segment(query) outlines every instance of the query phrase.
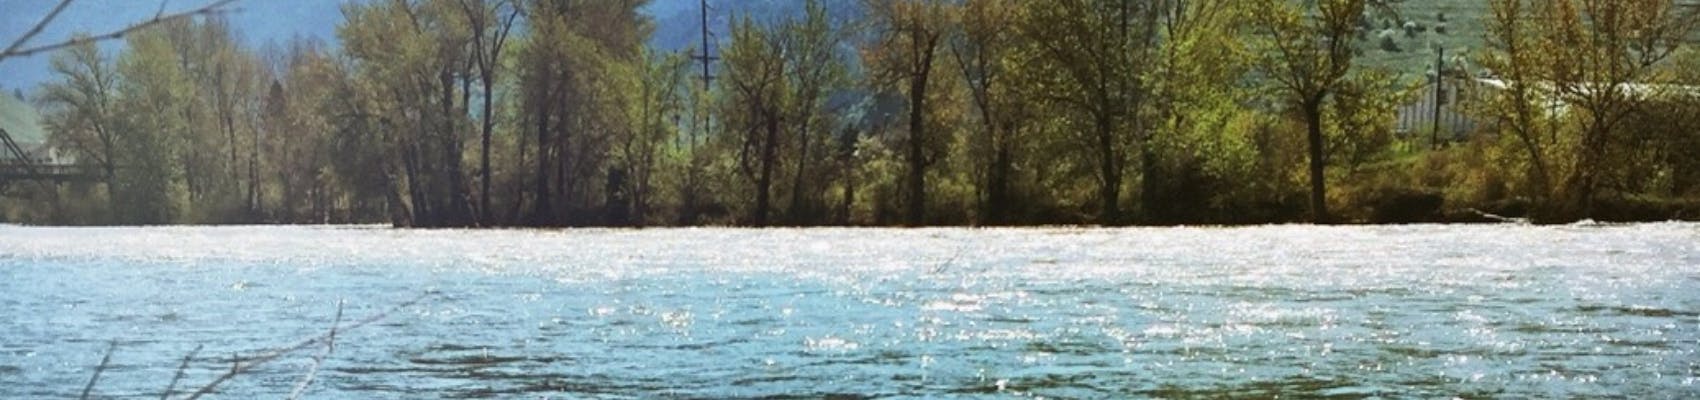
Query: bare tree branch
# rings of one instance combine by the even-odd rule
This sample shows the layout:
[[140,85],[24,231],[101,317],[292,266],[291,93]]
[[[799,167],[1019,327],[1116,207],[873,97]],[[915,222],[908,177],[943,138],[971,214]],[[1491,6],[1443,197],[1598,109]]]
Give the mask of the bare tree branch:
[[196,9],[170,14],[156,14],[153,18],[104,34],[78,37],[61,42],[25,48],[20,48],[56,17],[72,0],[63,0],[52,12],[27,33],[16,41],[3,52],[0,52],[0,62],[12,57],[21,57],[78,45],[85,43],[119,39],[130,33],[156,25],[183,18],[224,13],[228,11],[227,6],[238,0],[219,0]]
[[185,375],[185,371],[194,357],[204,347],[198,344],[193,350],[184,357],[182,362],[176,372],[165,391],[160,395],[160,400],[168,400],[177,385]]
[[295,400],[301,398],[308,386],[312,383],[326,358],[334,351],[337,329],[342,317],[343,309],[343,302],[339,301],[337,311],[329,332],[326,339],[326,346],[325,351],[313,359],[313,364],[292,392],[288,398],[290,400]]
[[28,31],[8,46],[4,52],[0,52],[0,54],[10,54],[14,52],[39,33],[57,17],[64,9],[68,7],[72,0],[62,0],[58,5],[39,21]]
[[[337,332],[343,332],[361,327],[383,319],[393,312],[409,307],[422,301],[436,292],[428,291],[419,296],[379,313],[339,329],[334,328],[328,333],[305,339],[291,346],[270,351],[244,360],[233,356],[232,368],[186,398],[186,400],[194,400],[213,392],[217,386],[259,365],[276,359],[286,354],[306,348],[320,342],[326,342],[333,340]],[[338,317],[340,319],[340,311]]]
[[94,371],[89,381],[82,392],[79,398],[85,400],[89,398],[91,393],[100,377],[101,373],[106,369],[110,362],[113,353],[118,343],[117,340],[112,340],[101,361]]

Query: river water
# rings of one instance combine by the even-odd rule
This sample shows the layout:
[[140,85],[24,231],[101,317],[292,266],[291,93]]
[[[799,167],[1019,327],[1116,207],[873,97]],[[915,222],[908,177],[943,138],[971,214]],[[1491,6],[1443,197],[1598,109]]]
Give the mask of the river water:
[[[366,227],[247,227],[49,228],[0,226],[0,398],[76,398],[115,342],[92,394],[115,398],[150,398],[202,388],[242,361],[325,333],[340,320],[334,348],[315,343],[244,371],[215,388],[223,398],[283,398],[309,376],[306,398],[822,398],[986,397],[1105,398],[1184,397],[1565,397],[1694,398],[1700,387],[1700,224],[1647,225],[1171,228],[1151,229],[738,229],[413,231]],[[350,325],[381,314],[374,324]]]

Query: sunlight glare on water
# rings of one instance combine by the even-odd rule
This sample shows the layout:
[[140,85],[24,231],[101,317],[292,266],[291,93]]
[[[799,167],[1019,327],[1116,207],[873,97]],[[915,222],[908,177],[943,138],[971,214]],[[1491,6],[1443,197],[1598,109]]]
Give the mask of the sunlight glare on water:
[[[1700,397],[1700,224],[1647,225],[1171,228],[1089,229],[742,229],[417,231],[364,227],[0,228],[0,398],[76,398],[112,339],[119,343],[94,392],[104,396],[159,397],[190,350],[203,345],[178,388],[198,388],[230,368],[230,359],[281,347],[327,331],[342,300],[346,325],[429,291],[435,294],[375,324],[342,333],[307,395],[328,398],[591,398],[820,396],[1251,397],[1275,395],[1361,397]],[[232,398],[285,396],[311,366],[316,348],[290,354],[219,387]]]

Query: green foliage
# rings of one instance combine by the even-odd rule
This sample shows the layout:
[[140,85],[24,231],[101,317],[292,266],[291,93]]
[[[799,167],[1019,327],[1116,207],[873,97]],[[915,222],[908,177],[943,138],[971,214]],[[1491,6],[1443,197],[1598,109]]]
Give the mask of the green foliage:
[[[241,46],[234,28],[219,20],[183,20],[135,33],[112,59],[93,46],[75,46],[53,56],[60,78],[37,94],[55,147],[111,169],[105,183],[5,186],[4,218],[65,223],[383,222],[418,227],[723,224],[764,225],[1259,223],[1296,221],[1407,222],[1471,219],[1470,209],[1550,221],[1595,216],[1636,217],[1680,212],[1700,194],[1698,95],[1700,55],[1689,42],[1695,19],[1665,1],[1589,0],[1596,8],[1567,7],[1576,1],[1493,0],[1486,8],[1468,1],[1064,0],[1054,2],[867,0],[855,14],[832,13],[845,2],[803,1],[800,13],[739,18],[714,48],[676,54],[643,47],[654,29],[637,0],[418,0],[350,3],[335,47],[304,40],[254,51]],[[1476,82],[1460,109],[1478,120],[1482,131],[1446,148],[1393,131],[1399,108],[1420,98],[1408,81],[1428,68],[1429,47],[1474,48],[1486,43],[1471,59],[1499,75],[1499,84]],[[707,50],[718,57],[706,83],[693,56]],[[1585,22],[1622,17],[1609,27]]]

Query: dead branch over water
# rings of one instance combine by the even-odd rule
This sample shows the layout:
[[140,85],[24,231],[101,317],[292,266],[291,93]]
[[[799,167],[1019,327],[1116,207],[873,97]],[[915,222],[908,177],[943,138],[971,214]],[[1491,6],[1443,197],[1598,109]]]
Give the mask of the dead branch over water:
[[[409,300],[345,326],[341,325],[344,304],[339,301],[337,311],[330,328],[325,333],[303,339],[291,345],[262,352],[258,355],[245,358],[237,356],[231,356],[231,367],[225,372],[186,396],[184,400],[193,400],[216,391],[217,387],[259,366],[284,356],[322,343],[325,350],[312,358],[313,363],[306,374],[298,381],[288,398],[297,400],[314,380],[323,363],[334,352],[336,335],[386,319],[391,313],[419,304],[437,292],[427,291]],[[160,398],[168,400],[185,374],[185,370],[203,346],[198,345],[187,354]],[[106,369],[118,342],[114,339],[84,389],[80,398],[87,399],[95,388],[102,372]]]

